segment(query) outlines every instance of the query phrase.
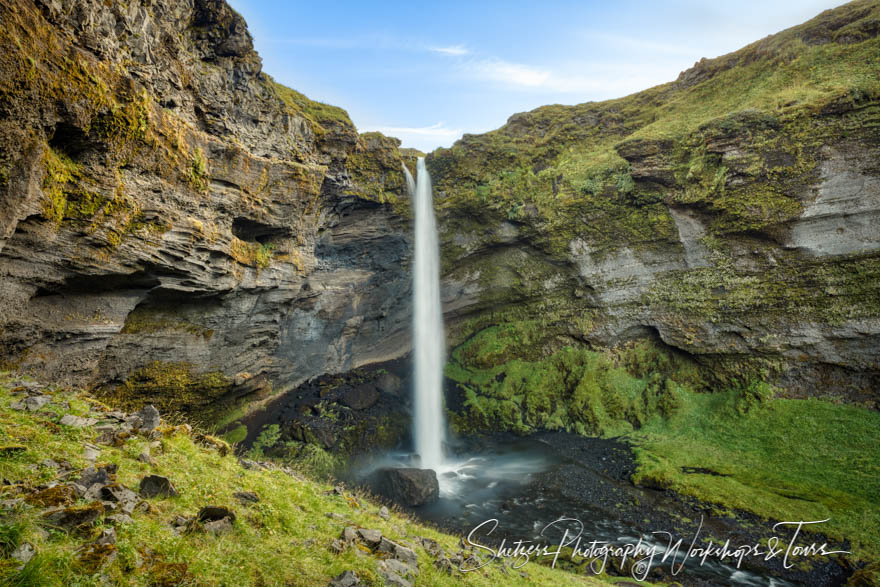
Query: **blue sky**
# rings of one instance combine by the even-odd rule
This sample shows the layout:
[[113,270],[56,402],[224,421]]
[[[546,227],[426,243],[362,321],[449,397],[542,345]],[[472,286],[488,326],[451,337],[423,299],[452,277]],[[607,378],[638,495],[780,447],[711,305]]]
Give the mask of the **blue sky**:
[[404,145],[427,151],[450,145],[464,133],[478,133],[500,127],[510,115],[548,104],[574,104],[623,96],[673,79],[700,58],[722,55],[767,35],[802,22],[826,9],[845,3],[838,0],[742,0],[735,2],[620,0],[588,1],[454,1],[413,2],[228,0],[246,19],[268,74],[314,99],[345,108],[360,131],[378,130],[401,139]]

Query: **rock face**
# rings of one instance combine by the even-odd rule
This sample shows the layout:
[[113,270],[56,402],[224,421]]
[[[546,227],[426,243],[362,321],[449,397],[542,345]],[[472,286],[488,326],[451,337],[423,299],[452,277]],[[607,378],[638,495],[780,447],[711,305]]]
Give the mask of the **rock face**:
[[[465,368],[490,369],[517,358],[547,357],[567,345],[599,350],[640,344],[692,362],[712,381],[705,389],[717,389],[754,378],[768,380],[788,396],[830,396],[877,406],[880,399],[880,229],[880,144],[876,130],[880,120],[880,95],[851,88],[793,98],[770,82],[758,92],[731,103],[731,90],[755,72],[784,70],[793,77],[812,72],[822,79],[841,81],[834,70],[822,66],[822,51],[845,56],[856,47],[866,55],[880,56],[876,4],[859,3],[826,12],[809,22],[719,58],[700,62],[674,82],[616,101],[541,108],[511,117],[504,127],[484,135],[467,135],[451,148],[434,151],[427,160],[439,201],[444,273],[443,302],[453,347],[485,332],[490,343],[502,328],[519,336],[504,345],[486,343],[487,354],[450,353]],[[782,56],[797,51],[798,64]],[[646,371],[663,372],[664,366],[656,363]]]
[[410,507],[417,507],[431,503],[439,497],[439,485],[435,471],[428,469],[406,468],[385,468],[377,471],[374,476],[374,484],[377,492],[399,504]]
[[[0,366],[92,388],[115,401],[190,412],[208,419],[237,401],[292,389],[316,376],[397,358],[409,351],[410,229],[401,164],[413,155],[377,132],[359,135],[343,110],[312,101],[265,76],[243,19],[221,0],[0,2]],[[505,127],[486,135],[470,136],[428,157],[442,229],[444,316],[453,347],[490,326],[528,327],[518,353],[543,357],[569,344],[603,349],[640,341],[688,357],[713,377],[767,377],[792,396],[829,395],[874,404],[880,384],[880,259],[879,100],[869,66],[878,54],[877,6],[856,2],[719,59],[701,61],[675,81],[617,101],[545,108],[512,116]],[[401,386],[390,378],[337,399],[359,415],[375,409]],[[799,93],[760,75],[777,70],[813,89]],[[312,425],[307,432],[327,447],[336,444],[336,431]],[[753,92],[732,97],[731,87],[753,74]],[[491,357],[471,357],[490,366],[513,358],[500,351]],[[846,78],[828,66],[845,60],[854,74]]]
[[359,136],[344,110],[313,102],[265,76],[243,19],[221,0],[203,0],[115,3],[87,0],[59,3],[0,0],[0,47],[0,295],[0,360],[5,367],[41,374],[58,381],[99,387],[114,398],[203,413],[222,400],[293,387],[307,378],[397,356],[406,351],[409,307],[406,265],[410,247],[399,142],[374,133]]

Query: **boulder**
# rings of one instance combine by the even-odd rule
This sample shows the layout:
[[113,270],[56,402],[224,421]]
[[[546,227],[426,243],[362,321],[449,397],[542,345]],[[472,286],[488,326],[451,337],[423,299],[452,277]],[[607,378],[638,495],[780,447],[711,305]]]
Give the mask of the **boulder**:
[[379,398],[379,394],[375,385],[368,383],[363,383],[356,386],[352,387],[345,391],[340,400],[340,402],[354,410],[364,410],[374,405]]
[[381,375],[376,382],[376,385],[381,392],[396,395],[402,390],[402,380],[397,376],[391,373],[386,372]]
[[140,432],[145,433],[151,432],[159,426],[160,422],[160,416],[158,410],[152,405],[148,405],[134,415],[139,419],[139,425],[135,427],[138,428]]
[[104,508],[102,504],[98,502],[95,502],[82,506],[63,508],[53,508],[44,513],[43,519],[48,525],[69,531],[81,529],[93,525],[104,512]]
[[51,397],[46,395],[38,395],[25,398],[22,402],[21,402],[28,411],[37,411],[45,405],[51,401]]
[[439,485],[435,471],[430,469],[406,468],[386,468],[378,470],[374,476],[374,487],[378,493],[400,504],[410,507],[417,507],[434,502],[439,496]]
[[99,421],[93,418],[84,418],[70,414],[66,414],[60,419],[60,423],[63,425],[75,428],[83,428],[93,426]]
[[328,585],[328,587],[353,587],[357,585],[361,585],[361,582],[355,573],[349,570],[344,572],[332,579]]
[[260,502],[259,496],[255,493],[250,491],[243,491],[241,492],[235,492],[233,496],[240,504],[245,505],[249,505]]
[[145,497],[175,497],[179,495],[170,480],[165,477],[157,475],[148,475],[141,480],[140,485],[140,494]]
[[202,507],[197,516],[197,520],[200,522],[206,522],[222,520],[229,517],[233,523],[236,519],[235,513],[230,509],[224,506],[219,506],[209,505],[209,506]]

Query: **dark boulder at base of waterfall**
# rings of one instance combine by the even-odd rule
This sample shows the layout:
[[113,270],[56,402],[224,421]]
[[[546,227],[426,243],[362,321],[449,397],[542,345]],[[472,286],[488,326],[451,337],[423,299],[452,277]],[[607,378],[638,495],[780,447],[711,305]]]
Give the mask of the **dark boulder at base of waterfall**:
[[372,484],[374,491],[400,505],[411,507],[416,507],[429,504],[437,500],[439,496],[439,485],[436,473],[433,469],[404,468],[384,468],[376,471],[372,477]]

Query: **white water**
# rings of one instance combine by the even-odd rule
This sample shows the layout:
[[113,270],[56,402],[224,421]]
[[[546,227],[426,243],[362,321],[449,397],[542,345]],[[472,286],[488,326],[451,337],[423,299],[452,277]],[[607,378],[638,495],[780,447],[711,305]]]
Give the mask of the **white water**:
[[443,446],[445,439],[445,424],[443,401],[443,369],[445,349],[445,339],[440,298],[439,275],[439,249],[436,223],[433,210],[431,180],[422,157],[417,162],[417,183],[404,165],[408,187],[415,204],[415,250],[413,291],[414,319],[413,325],[415,365],[415,389],[413,434],[415,442],[415,451],[420,456],[420,467],[434,469],[440,474],[444,463]]

